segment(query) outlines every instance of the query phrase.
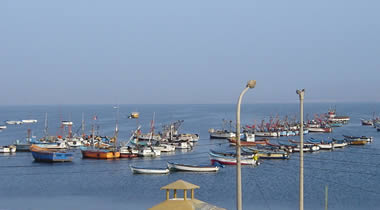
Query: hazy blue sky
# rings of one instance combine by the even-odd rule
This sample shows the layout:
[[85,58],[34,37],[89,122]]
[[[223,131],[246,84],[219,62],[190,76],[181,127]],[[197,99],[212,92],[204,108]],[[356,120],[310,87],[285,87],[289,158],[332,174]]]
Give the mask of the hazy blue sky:
[[245,95],[244,103],[269,102],[297,102],[298,98],[295,92],[297,88],[306,88],[305,101],[313,102],[380,101],[380,0],[320,0],[316,1],[294,0],[251,0],[247,1],[199,0],[184,1],[172,0],[133,1],[123,0],[69,0],[61,1],[1,0],[0,8],[0,104],[110,104],[121,103],[132,104],[179,103],[235,103],[247,80],[257,79],[257,87]]

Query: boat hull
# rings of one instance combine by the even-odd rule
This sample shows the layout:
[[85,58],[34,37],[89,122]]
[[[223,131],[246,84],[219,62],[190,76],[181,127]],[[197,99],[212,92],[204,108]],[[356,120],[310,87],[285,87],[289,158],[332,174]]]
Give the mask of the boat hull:
[[107,151],[95,150],[81,150],[82,156],[84,158],[102,159],[111,159],[120,158],[120,152]]
[[51,151],[47,149],[38,147],[39,146],[32,145],[30,148],[30,150],[35,161],[42,162],[71,162],[73,159],[73,153],[67,152],[60,152],[51,150]]
[[171,170],[181,171],[194,172],[217,172],[219,169],[219,167],[215,166],[198,166],[182,164],[172,163],[168,162],[168,168]]
[[167,168],[157,169],[159,168],[142,168],[130,166],[132,172],[136,174],[168,174],[170,170]]

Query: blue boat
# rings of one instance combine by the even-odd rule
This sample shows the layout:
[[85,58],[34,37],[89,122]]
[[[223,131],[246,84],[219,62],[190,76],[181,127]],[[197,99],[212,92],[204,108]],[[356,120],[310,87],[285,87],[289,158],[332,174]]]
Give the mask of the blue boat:
[[42,162],[71,162],[73,159],[73,153],[64,151],[54,150],[43,148],[36,145],[32,145],[31,147],[30,145],[30,150],[35,161]]

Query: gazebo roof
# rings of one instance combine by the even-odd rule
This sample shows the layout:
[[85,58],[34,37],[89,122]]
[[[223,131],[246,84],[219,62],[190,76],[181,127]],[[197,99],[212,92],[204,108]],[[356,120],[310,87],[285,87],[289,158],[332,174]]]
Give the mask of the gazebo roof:
[[170,190],[175,189],[184,190],[199,189],[200,187],[196,185],[190,183],[182,180],[178,180],[174,182],[163,187],[161,187],[161,190],[165,190],[169,189]]

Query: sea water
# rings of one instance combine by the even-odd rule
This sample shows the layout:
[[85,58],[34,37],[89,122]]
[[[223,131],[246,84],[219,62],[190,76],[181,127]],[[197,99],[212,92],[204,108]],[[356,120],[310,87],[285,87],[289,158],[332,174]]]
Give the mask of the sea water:
[[[196,198],[226,209],[236,209],[236,167],[228,166],[215,173],[189,173],[177,172],[166,175],[134,175],[130,170],[129,165],[165,167],[167,161],[192,164],[210,164],[208,153],[210,149],[223,150],[232,150],[226,140],[209,139],[208,128],[222,128],[222,119],[235,121],[236,105],[120,105],[119,126],[119,141],[127,141],[136,126],[141,125],[143,132],[148,132],[153,115],[155,112],[155,130],[159,131],[163,125],[180,120],[184,120],[179,132],[188,133],[198,133],[201,137],[192,150],[183,150],[168,154],[163,153],[161,157],[109,160],[82,159],[80,152],[75,150],[75,157],[72,163],[39,163],[34,161],[30,153],[20,152],[13,154],[0,154],[0,209],[4,210],[85,209],[91,210],[104,209],[147,209],[165,200],[165,192],[159,188],[179,179],[201,186],[195,192]],[[321,151],[313,153],[305,153],[304,174],[304,201],[305,209],[324,209],[325,187],[328,186],[328,209],[344,210],[353,209],[380,209],[380,195],[380,134],[374,128],[361,126],[359,118],[371,118],[374,111],[380,112],[380,104],[341,104],[305,103],[305,117],[312,119],[314,114],[326,113],[332,105],[336,105],[337,115],[347,115],[351,117],[349,124],[334,130],[332,134],[305,134],[305,140],[311,137],[325,139],[333,137],[343,139],[342,134],[359,136],[364,135],[374,137],[374,142],[363,146],[350,146],[332,151]],[[70,120],[74,122],[73,133],[81,133],[82,112],[84,113],[86,134],[90,134],[93,126],[100,135],[113,136],[115,127],[116,109],[111,105],[83,105],[47,106],[0,106],[0,121],[10,120],[37,119],[37,124],[10,125],[0,133],[0,145],[12,144],[16,139],[23,140],[27,134],[27,129],[31,129],[33,135],[39,138],[43,136],[45,113],[48,113],[48,130],[50,135],[60,135],[67,132],[67,128],[61,128],[60,124],[61,120]],[[259,167],[242,166],[243,209],[297,209],[299,197],[299,153],[293,153],[289,160],[263,160]],[[298,119],[299,104],[243,104],[241,115],[242,125],[251,125],[278,116]],[[128,114],[136,111],[140,113],[140,119],[129,119]],[[286,141],[290,139],[299,140],[299,137],[282,137],[271,141]],[[98,120],[93,120],[96,115]]]

